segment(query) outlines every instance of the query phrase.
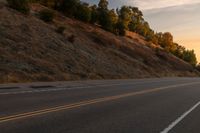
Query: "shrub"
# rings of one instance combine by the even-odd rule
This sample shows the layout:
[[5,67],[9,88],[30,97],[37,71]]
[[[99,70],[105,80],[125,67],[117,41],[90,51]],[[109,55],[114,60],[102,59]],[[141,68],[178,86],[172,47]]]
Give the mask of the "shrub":
[[68,41],[72,43],[74,43],[75,39],[75,37],[76,36],[72,35],[68,37]]
[[196,68],[200,73],[200,65],[199,63],[196,67]]
[[78,9],[78,5],[80,4],[80,0],[56,0],[56,6],[55,4],[56,9],[61,11],[62,12],[67,16],[70,17],[74,17],[75,14]]
[[52,22],[54,17],[54,12],[50,10],[46,9],[43,10],[39,12],[40,19],[41,19],[46,22]]
[[126,31],[125,26],[123,22],[119,21],[115,26],[116,32],[115,30],[115,34],[122,36],[125,36],[126,35]]
[[61,26],[59,26],[56,30],[57,33],[62,34],[63,34],[66,28],[67,27]]
[[26,14],[29,13],[30,9],[29,4],[29,0],[7,0],[8,4],[10,7],[19,11]]

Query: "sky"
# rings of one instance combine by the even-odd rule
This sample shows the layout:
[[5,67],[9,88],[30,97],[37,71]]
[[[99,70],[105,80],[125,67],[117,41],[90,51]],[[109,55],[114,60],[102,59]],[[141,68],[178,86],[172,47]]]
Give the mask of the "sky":
[[[109,2],[109,8],[115,8],[120,7],[123,5],[127,5],[136,6],[140,8],[143,11],[144,17],[149,23],[150,25],[155,31],[160,32],[165,32],[167,31],[172,33],[174,37],[174,41],[184,46],[189,49],[194,49],[196,54],[197,54],[198,61],[200,62],[200,0],[108,0]],[[92,4],[97,4],[100,0],[81,0]]]

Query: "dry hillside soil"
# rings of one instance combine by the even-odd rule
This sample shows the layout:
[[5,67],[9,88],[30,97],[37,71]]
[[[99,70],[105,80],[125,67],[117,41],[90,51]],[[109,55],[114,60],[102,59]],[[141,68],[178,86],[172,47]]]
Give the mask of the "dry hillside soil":
[[[45,8],[45,7],[36,4],[31,6],[31,15],[24,15],[14,10],[7,7],[3,4],[0,4],[0,83],[15,82],[51,81],[72,80],[101,79],[111,79],[134,78],[164,77],[169,76],[197,76],[197,74],[191,65],[179,59],[172,55],[165,52],[161,49],[145,41],[144,38],[134,33],[128,33],[128,37],[120,37],[105,31],[95,26],[65,17],[58,13],[56,13],[56,17],[53,22],[49,23],[44,22],[38,18],[38,11]],[[63,35],[55,31],[61,26],[65,26],[66,28]]]

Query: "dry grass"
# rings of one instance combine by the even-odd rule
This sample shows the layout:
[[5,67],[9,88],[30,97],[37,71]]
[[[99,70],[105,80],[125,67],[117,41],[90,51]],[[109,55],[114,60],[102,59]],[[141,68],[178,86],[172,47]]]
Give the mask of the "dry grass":
[[[134,33],[132,33],[130,38],[122,37],[118,37],[95,26],[71,19],[67,18],[56,12],[54,21],[50,24],[48,24],[39,19],[36,14],[45,7],[36,4],[32,6],[31,16],[25,16],[15,11],[4,6],[0,10],[0,79],[0,83],[11,82],[21,82],[44,81],[78,80],[93,79],[106,79],[129,78],[159,77],[168,76],[196,76],[197,74],[193,71],[193,67],[177,58],[160,50],[156,50],[153,48],[149,48],[148,43],[140,36]],[[57,33],[56,30],[60,25],[65,26],[66,28],[63,34]],[[73,40],[68,38],[73,35]]]

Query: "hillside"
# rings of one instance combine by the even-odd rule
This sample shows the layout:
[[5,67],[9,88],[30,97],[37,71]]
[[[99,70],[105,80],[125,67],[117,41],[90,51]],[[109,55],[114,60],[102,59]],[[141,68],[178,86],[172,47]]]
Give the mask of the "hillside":
[[[120,37],[105,31],[95,26],[65,17],[58,13],[57,13],[53,23],[46,23],[39,19],[35,14],[44,7],[36,4],[32,6],[31,15],[24,15],[1,4],[0,7],[0,83],[11,82],[22,82],[43,81],[74,80],[97,79],[138,78],[159,77],[174,76],[197,76],[198,74],[193,68],[192,66],[172,55],[165,52],[161,49],[147,42],[140,36],[134,33],[130,33],[129,37]],[[65,26],[66,29],[63,35],[56,32],[56,29],[60,26]]]

